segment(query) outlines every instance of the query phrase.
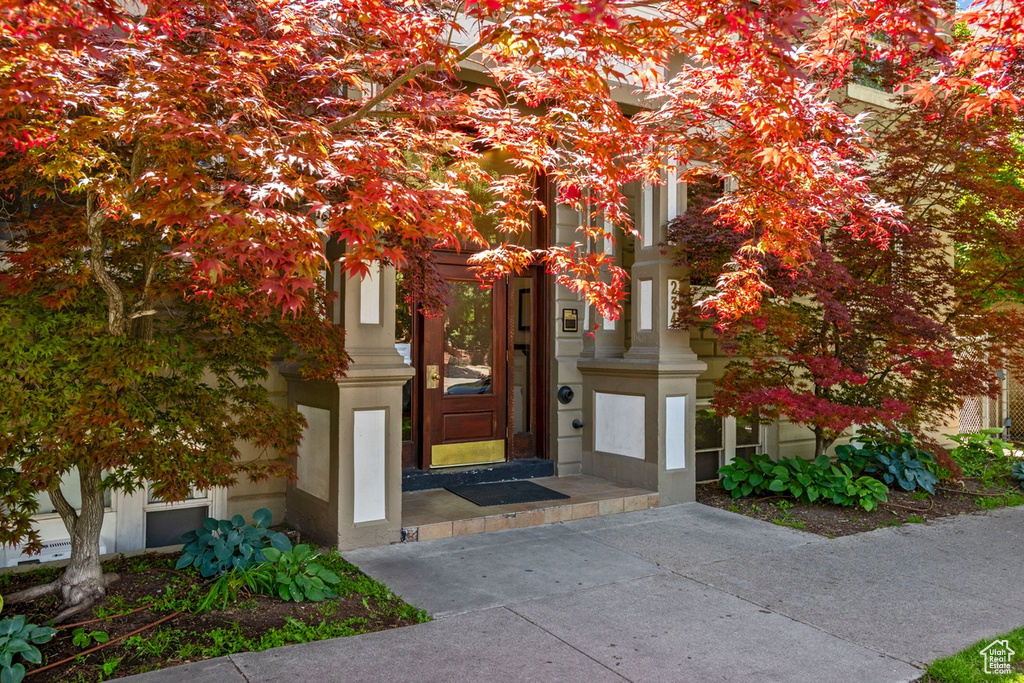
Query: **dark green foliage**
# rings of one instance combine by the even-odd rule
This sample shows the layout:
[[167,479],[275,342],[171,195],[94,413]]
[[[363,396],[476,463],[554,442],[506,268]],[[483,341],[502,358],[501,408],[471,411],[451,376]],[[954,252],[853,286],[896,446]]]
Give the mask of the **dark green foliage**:
[[213,584],[207,594],[198,604],[196,611],[206,611],[215,607],[225,609],[228,603],[236,601],[241,591],[246,590],[251,593],[262,593],[277,597],[283,600],[318,602],[338,596],[335,587],[342,582],[337,574],[316,561],[320,556],[309,545],[301,544],[293,547],[284,534],[275,534],[271,539],[273,546],[262,548],[261,555],[264,559],[258,563],[223,573]]
[[887,500],[888,489],[882,482],[867,476],[856,476],[849,467],[841,464],[832,465],[833,476],[829,483],[829,499],[838,505],[846,506],[858,504],[867,511],[875,509],[879,503]]
[[1021,482],[1024,487],[1024,461],[1019,461],[1014,463],[1011,469],[1011,477]]
[[842,464],[833,465],[827,456],[820,456],[813,461],[796,458],[785,458],[775,462],[768,455],[754,455],[749,462],[738,459],[718,471],[723,475],[722,485],[735,498],[773,493],[789,495],[807,504],[822,500],[845,506],[858,504],[868,511],[875,509],[880,501],[886,501],[887,491],[885,485],[869,477],[859,477],[849,466]]
[[[425,611],[408,604],[386,586],[365,575],[333,549],[317,557],[305,556],[307,567],[312,559],[323,568],[317,575],[339,598],[328,599],[306,608],[296,605],[295,617],[286,617],[284,625],[273,627],[264,623],[243,629],[237,622],[226,628],[212,628],[209,624],[224,623],[224,615],[182,616],[172,622],[124,639],[99,653],[84,656],[74,665],[82,671],[91,667],[92,673],[72,676],[59,669],[54,680],[106,680],[110,674],[96,675],[105,667],[121,677],[179,663],[290,644],[346,636],[411,623],[425,623],[431,619]],[[268,599],[252,595],[271,593],[256,581],[258,565],[246,570],[227,571],[211,583],[190,570],[181,573],[153,572],[173,568],[178,555],[148,553],[134,557],[122,557],[104,562],[104,571],[126,574],[151,574],[147,579],[164,583],[162,590],[126,596],[115,593],[97,611],[97,617],[107,617],[149,605],[154,617],[178,611],[196,613],[227,608],[231,619],[241,619],[268,604]],[[0,589],[48,582],[60,575],[61,568],[40,566],[25,573],[0,574]],[[86,631],[89,625],[63,634],[82,648],[104,640],[104,631]],[[366,613],[350,617],[346,613],[361,604]],[[276,579],[277,564],[264,563],[274,569],[266,575]],[[338,576],[338,581],[328,586],[332,574]],[[275,587],[272,598],[281,598]],[[183,621],[189,625],[180,631]]]
[[264,549],[266,561],[256,569],[262,587],[272,595],[276,594],[283,600],[319,602],[327,598],[333,598],[338,595],[332,588],[340,583],[340,578],[333,572],[315,561],[320,556],[306,544],[301,544],[283,551],[277,547]]
[[934,457],[929,453],[915,446],[911,434],[904,432],[899,442],[894,443],[881,438],[865,437],[857,438],[862,444],[861,448],[848,445],[837,446],[836,451],[838,462],[849,467],[854,474],[861,473],[877,476],[887,485],[898,484],[903,490],[912,491],[919,487],[931,495],[935,494],[935,486],[938,482]]
[[268,546],[291,548],[291,544],[283,534],[270,532],[269,528],[271,521],[271,512],[264,507],[254,512],[254,523],[249,526],[241,515],[236,515],[230,520],[204,519],[202,528],[182,534],[181,539],[185,544],[182,555],[176,565],[176,570],[191,566],[198,569],[203,577],[209,578],[228,571],[248,568],[265,560],[264,552]]
[[719,469],[721,484],[726,490],[730,491],[733,498],[738,498],[761,493],[768,487],[765,480],[770,474],[775,464],[768,455],[754,454],[748,462],[739,458]]
[[56,633],[55,629],[28,623],[22,614],[0,620],[0,683],[20,683],[25,675],[25,666],[20,662],[13,662],[16,656],[31,664],[40,664],[42,660],[41,653],[36,646],[50,641]]

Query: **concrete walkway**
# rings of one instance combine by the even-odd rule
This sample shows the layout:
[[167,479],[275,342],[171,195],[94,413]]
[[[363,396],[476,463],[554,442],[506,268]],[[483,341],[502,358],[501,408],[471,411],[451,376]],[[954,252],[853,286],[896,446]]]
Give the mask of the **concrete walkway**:
[[553,525],[349,552],[345,557],[436,617],[432,623],[383,632],[232,656],[125,679],[142,683],[257,683],[294,680],[334,682],[580,681],[725,681],[892,682],[916,679],[923,664],[1024,623],[1024,594],[1017,589],[1024,541],[1022,508],[886,529],[830,540],[693,503]]

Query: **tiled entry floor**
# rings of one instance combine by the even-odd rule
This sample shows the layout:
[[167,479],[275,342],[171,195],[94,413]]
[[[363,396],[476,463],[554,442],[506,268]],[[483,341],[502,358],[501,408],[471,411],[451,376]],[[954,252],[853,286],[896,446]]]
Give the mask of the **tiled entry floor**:
[[588,476],[575,476],[538,478],[530,481],[571,496],[566,499],[483,507],[475,504],[444,489],[436,489],[403,493],[403,540],[407,542],[432,540],[514,528],[520,528],[658,507],[658,494],[649,491]]

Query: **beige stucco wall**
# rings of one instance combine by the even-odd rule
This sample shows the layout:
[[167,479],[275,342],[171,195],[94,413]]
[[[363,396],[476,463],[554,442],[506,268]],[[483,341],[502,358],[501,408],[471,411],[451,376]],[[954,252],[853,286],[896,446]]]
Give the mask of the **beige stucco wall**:
[[[243,477],[227,491],[227,517],[239,514],[250,521],[255,510],[265,507],[271,510],[275,524],[285,521],[285,503],[286,481],[282,478],[274,478],[261,482],[252,482]],[[277,406],[287,406],[287,383],[276,367],[272,367],[266,384],[272,401]],[[261,453],[248,444],[243,442],[238,444],[243,462],[259,458]]]

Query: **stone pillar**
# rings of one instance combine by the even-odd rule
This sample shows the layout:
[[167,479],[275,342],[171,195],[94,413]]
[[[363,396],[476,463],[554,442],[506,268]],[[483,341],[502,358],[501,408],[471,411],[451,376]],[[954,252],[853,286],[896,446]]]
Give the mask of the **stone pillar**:
[[309,423],[296,465],[298,480],[287,489],[288,521],[317,540],[337,546],[341,550],[400,541],[402,524],[401,485],[401,452],[402,386],[414,373],[394,347],[396,300],[394,270],[373,268],[367,278],[351,277],[343,282],[335,272],[335,288],[340,295],[334,311],[335,321],[346,329],[346,348],[352,360],[346,377],[336,382],[311,382],[289,373],[289,403],[305,415]]
[[670,299],[685,283],[685,271],[672,263],[671,255],[661,253],[666,220],[658,218],[683,209],[686,194],[682,185],[669,188],[642,188],[638,198],[640,238],[636,239],[635,260],[631,270],[631,348],[620,358],[595,356],[580,359],[577,364],[583,376],[585,424],[583,450],[583,473],[658,491],[661,505],[690,501],[695,498],[694,442],[696,377],[707,368],[690,349],[688,330],[673,327],[674,303]]
[[[584,331],[582,358],[621,358],[625,351],[625,325],[622,319],[614,320],[608,319],[599,315],[594,307],[589,307],[585,317],[586,323]],[[615,257],[617,263],[621,263],[621,257],[622,253],[621,244],[616,244],[610,239],[605,239],[602,246],[606,253]],[[611,231],[612,227],[606,223],[605,232]]]

